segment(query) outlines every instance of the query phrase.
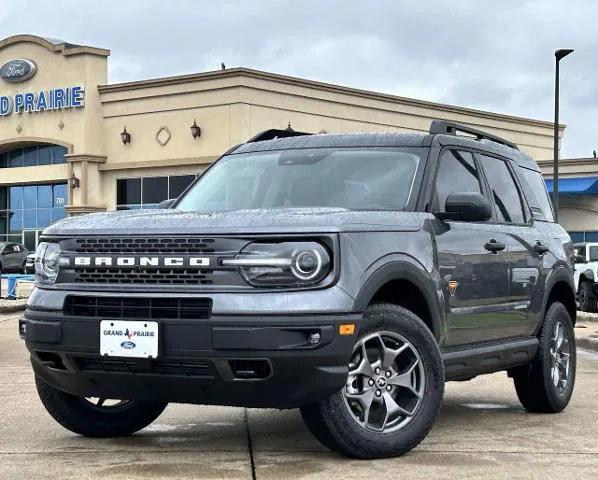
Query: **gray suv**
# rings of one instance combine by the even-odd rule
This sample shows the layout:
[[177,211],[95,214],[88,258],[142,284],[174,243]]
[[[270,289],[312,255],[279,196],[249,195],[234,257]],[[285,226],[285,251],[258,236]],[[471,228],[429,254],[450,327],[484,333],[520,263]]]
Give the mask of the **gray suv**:
[[29,251],[22,245],[17,243],[4,242],[0,242],[0,274],[5,273],[24,273],[27,255],[29,255]]
[[272,129],[227,152],[176,200],[166,202],[163,210],[110,212],[66,219],[46,229],[36,255],[36,286],[19,327],[30,353],[39,395],[48,412],[67,429],[86,436],[103,437],[129,435],[156,420],[169,402],[275,408],[299,408],[310,430],[327,448],[354,458],[375,458],[400,455],[415,447],[427,435],[440,409],[445,381],[470,379],[482,374],[506,370],[524,407],[531,412],[556,413],[566,408],[574,388],[576,364],[574,325],[576,314],[570,237],[555,221],[538,164],[506,140],[454,123],[434,121],[428,134],[311,135]]

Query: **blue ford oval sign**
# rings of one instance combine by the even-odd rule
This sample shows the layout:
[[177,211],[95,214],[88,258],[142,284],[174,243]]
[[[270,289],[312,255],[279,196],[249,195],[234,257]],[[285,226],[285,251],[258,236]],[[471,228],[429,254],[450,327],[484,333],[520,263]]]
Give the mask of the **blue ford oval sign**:
[[25,81],[31,78],[36,73],[37,67],[33,61],[25,59],[15,59],[7,62],[0,67],[0,77],[8,82],[15,83]]
[[136,346],[137,345],[133,342],[127,341],[121,343],[121,347],[125,349],[134,349]]

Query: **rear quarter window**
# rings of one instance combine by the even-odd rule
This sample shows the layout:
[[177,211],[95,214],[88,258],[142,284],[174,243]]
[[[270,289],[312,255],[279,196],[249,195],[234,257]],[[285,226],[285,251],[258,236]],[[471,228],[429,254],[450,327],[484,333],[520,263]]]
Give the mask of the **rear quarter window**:
[[554,222],[554,218],[551,201],[548,195],[545,182],[541,173],[524,167],[519,167],[519,172],[525,186],[530,188],[524,188],[524,193],[533,212],[534,218],[550,222]]

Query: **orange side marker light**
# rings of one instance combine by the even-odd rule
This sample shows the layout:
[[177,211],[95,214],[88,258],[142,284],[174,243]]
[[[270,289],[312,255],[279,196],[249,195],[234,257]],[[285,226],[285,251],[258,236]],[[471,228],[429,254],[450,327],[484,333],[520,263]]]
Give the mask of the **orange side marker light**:
[[355,331],[355,324],[340,324],[339,327],[339,334],[342,335],[353,335]]

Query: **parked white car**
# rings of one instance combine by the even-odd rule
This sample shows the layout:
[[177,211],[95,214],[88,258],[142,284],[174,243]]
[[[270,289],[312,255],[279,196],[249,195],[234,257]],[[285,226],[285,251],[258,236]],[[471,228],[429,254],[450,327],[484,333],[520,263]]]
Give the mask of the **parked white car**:
[[27,274],[31,274],[35,273],[35,253],[30,253],[27,257],[25,263],[25,273]]
[[586,242],[582,243],[578,243],[574,245],[575,257],[575,268],[574,277],[577,296],[578,309],[587,312],[594,312],[597,310],[598,278],[598,243],[593,243]]

